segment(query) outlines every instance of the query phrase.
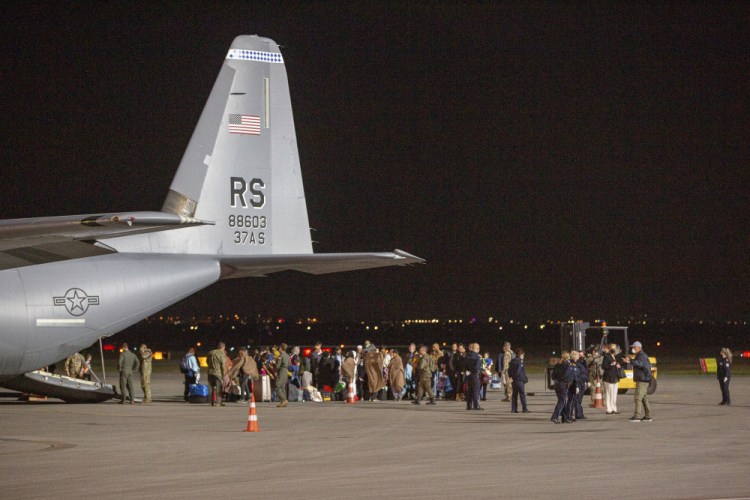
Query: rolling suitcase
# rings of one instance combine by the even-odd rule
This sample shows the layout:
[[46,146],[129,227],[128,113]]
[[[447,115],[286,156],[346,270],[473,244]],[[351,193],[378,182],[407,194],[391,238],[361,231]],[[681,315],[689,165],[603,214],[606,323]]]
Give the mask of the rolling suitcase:
[[190,384],[188,388],[188,401],[191,403],[208,403],[208,399],[209,391],[207,385],[199,384]]
[[271,390],[270,377],[267,375],[262,375],[259,380],[255,381],[253,385],[254,394],[256,402],[262,402],[271,401]]

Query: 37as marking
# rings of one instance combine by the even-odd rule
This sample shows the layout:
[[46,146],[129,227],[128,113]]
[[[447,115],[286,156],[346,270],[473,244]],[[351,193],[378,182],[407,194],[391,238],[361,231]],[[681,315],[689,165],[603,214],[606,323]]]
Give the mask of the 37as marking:
[[240,245],[244,244],[253,245],[264,245],[266,240],[265,239],[265,232],[243,231],[234,231],[234,243]]

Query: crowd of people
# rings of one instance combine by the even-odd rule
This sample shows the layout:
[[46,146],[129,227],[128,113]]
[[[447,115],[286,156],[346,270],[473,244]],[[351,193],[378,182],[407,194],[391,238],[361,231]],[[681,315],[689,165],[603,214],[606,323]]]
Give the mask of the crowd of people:
[[[222,342],[207,355],[209,397],[210,403],[220,406],[229,401],[248,402],[252,390],[251,385],[268,377],[275,387],[271,399],[278,402],[279,407],[287,406],[289,399],[302,401],[331,400],[343,400],[347,392],[361,400],[371,401],[400,400],[405,399],[419,405],[424,399],[430,405],[440,399],[465,401],[468,409],[481,411],[480,400],[486,400],[488,386],[494,374],[494,365],[498,365],[508,387],[512,384],[509,370],[517,371],[515,389],[521,398],[523,410],[528,412],[523,385],[527,380],[522,361],[523,353],[512,363],[514,356],[508,342],[496,363],[487,351],[481,356],[479,344],[452,343],[450,350],[443,351],[438,344],[418,348],[413,342],[401,353],[398,348],[379,347],[366,340],[365,344],[348,351],[338,348],[324,350],[320,342],[316,343],[308,356],[301,356],[299,347],[289,348],[286,344],[257,348],[249,352],[244,348],[239,349],[236,357],[231,358]],[[193,348],[189,349],[180,364],[185,378],[184,400],[189,399],[189,387],[200,381],[200,367]],[[513,390],[509,388],[505,401],[510,401]]]
[[[525,386],[528,381],[524,364],[525,352],[521,347],[513,351],[509,342],[504,343],[502,351],[495,359],[487,352],[481,353],[479,343],[454,343],[444,351],[437,343],[430,346],[411,344],[401,353],[398,348],[379,347],[366,340],[364,344],[346,352],[342,348],[326,349],[318,341],[307,356],[302,356],[300,346],[290,348],[286,344],[252,349],[240,348],[232,359],[222,341],[206,356],[210,405],[223,406],[228,402],[248,402],[256,384],[271,385],[276,389],[267,396],[280,407],[286,407],[289,401],[307,401],[342,400],[347,396],[366,401],[409,400],[414,404],[435,405],[438,400],[464,401],[468,410],[482,410],[481,401],[487,401],[487,387],[491,381],[503,390],[503,402],[509,402],[513,413],[521,412],[529,414]],[[617,397],[620,379],[625,378],[625,365],[632,367],[635,384],[635,413],[629,420],[635,422],[652,421],[647,392],[652,375],[650,362],[639,341],[631,346],[632,356],[626,356],[616,344],[605,344],[584,352],[564,352],[552,370],[551,377],[558,400],[550,420],[557,424],[585,420],[583,397],[594,382],[602,382],[606,415],[618,414]],[[145,344],[139,348],[139,357],[129,351],[127,344],[123,344],[118,365],[120,371],[121,403],[134,400],[132,374],[140,372],[145,404],[151,401],[150,381],[152,353]],[[179,363],[185,382],[184,399],[189,400],[189,390],[201,381],[201,367],[192,346]],[[730,405],[729,383],[732,355],[730,349],[722,348],[717,359],[717,375],[722,393],[722,405]],[[81,367],[88,361],[78,354],[66,360],[66,371],[79,375],[85,372]]]
[[[509,342],[504,343],[502,351],[495,360],[486,352],[481,356],[479,343],[454,343],[444,352],[438,344],[418,347],[413,342],[402,353],[396,348],[379,347],[366,340],[364,344],[346,352],[341,347],[324,351],[319,341],[307,356],[301,356],[299,347],[288,348],[286,344],[254,349],[251,353],[242,347],[235,358],[230,358],[223,343],[207,355],[209,400],[212,405],[222,406],[228,401],[248,402],[254,383],[263,381],[266,376],[276,389],[269,397],[281,407],[287,406],[289,400],[302,401],[343,400],[346,393],[364,401],[409,400],[414,404],[436,404],[437,399],[464,401],[468,410],[483,410],[480,401],[486,400],[488,384],[494,379],[504,390],[504,402],[511,402],[511,413],[521,412],[529,414],[525,386],[528,381],[524,363],[525,353],[523,349],[512,350]],[[634,359],[624,357],[617,345],[606,345],[585,353],[573,351],[564,353],[551,374],[558,400],[550,421],[557,423],[566,423],[584,419],[583,398],[592,381],[603,381],[607,415],[617,414],[617,394],[619,381],[624,377],[623,365],[628,362],[633,366],[636,385],[636,412],[632,421],[650,421],[650,407],[646,396],[652,369],[639,341],[632,345]],[[188,388],[200,378],[200,369],[192,347],[183,360],[185,379],[185,400],[189,397]]]

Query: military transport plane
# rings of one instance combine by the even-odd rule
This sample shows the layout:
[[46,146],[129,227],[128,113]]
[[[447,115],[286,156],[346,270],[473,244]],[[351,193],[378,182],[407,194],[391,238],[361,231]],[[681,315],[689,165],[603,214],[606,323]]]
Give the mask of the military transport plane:
[[49,365],[93,344],[100,337],[111,335],[221,279],[264,276],[287,270],[318,274],[425,262],[405,252],[313,254],[290,98],[283,57],[274,41],[256,36],[239,36],[233,41],[160,211],[99,214],[7,220],[0,221],[0,381]]

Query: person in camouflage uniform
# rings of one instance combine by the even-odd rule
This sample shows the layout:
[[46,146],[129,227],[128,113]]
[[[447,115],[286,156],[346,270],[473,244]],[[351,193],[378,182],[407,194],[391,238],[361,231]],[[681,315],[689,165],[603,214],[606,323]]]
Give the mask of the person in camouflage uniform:
[[504,390],[505,398],[501,400],[504,402],[510,402],[512,393],[512,380],[508,373],[510,362],[515,356],[511,349],[511,343],[506,341],[503,346],[503,355],[500,357],[501,363],[499,363],[497,368],[501,371],[502,380],[504,385]]
[[224,377],[227,373],[226,357],[225,346],[224,342],[219,342],[216,350],[210,351],[207,358],[209,390],[209,401],[212,407],[216,405],[225,406],[225,404],[222,400],[223,383]]
[[77,352],[67,358],[65,365],[65,369],[67,377],[76,378],[82,378],[82,368],[84,360],[83,356]]
[[151,350],[147,346],[146,344],[141,344],[139,350],[141,361],[140,374],[141,372],[141,385],[144,395],[143,404],[148,404],[152,402],[151,393],[151,385],[152,359],[153,355]]
[[429,398],[428,404],[432,405],[436,404],[434,395],[431,388],[433,375],[437,368],[433,357],[427,354],[427,346],[421,345],[419,351],[420,358],[418,366],[418,375],[417,398],[412,403],[417,405],[421,404],[421,397],[426,393]]

